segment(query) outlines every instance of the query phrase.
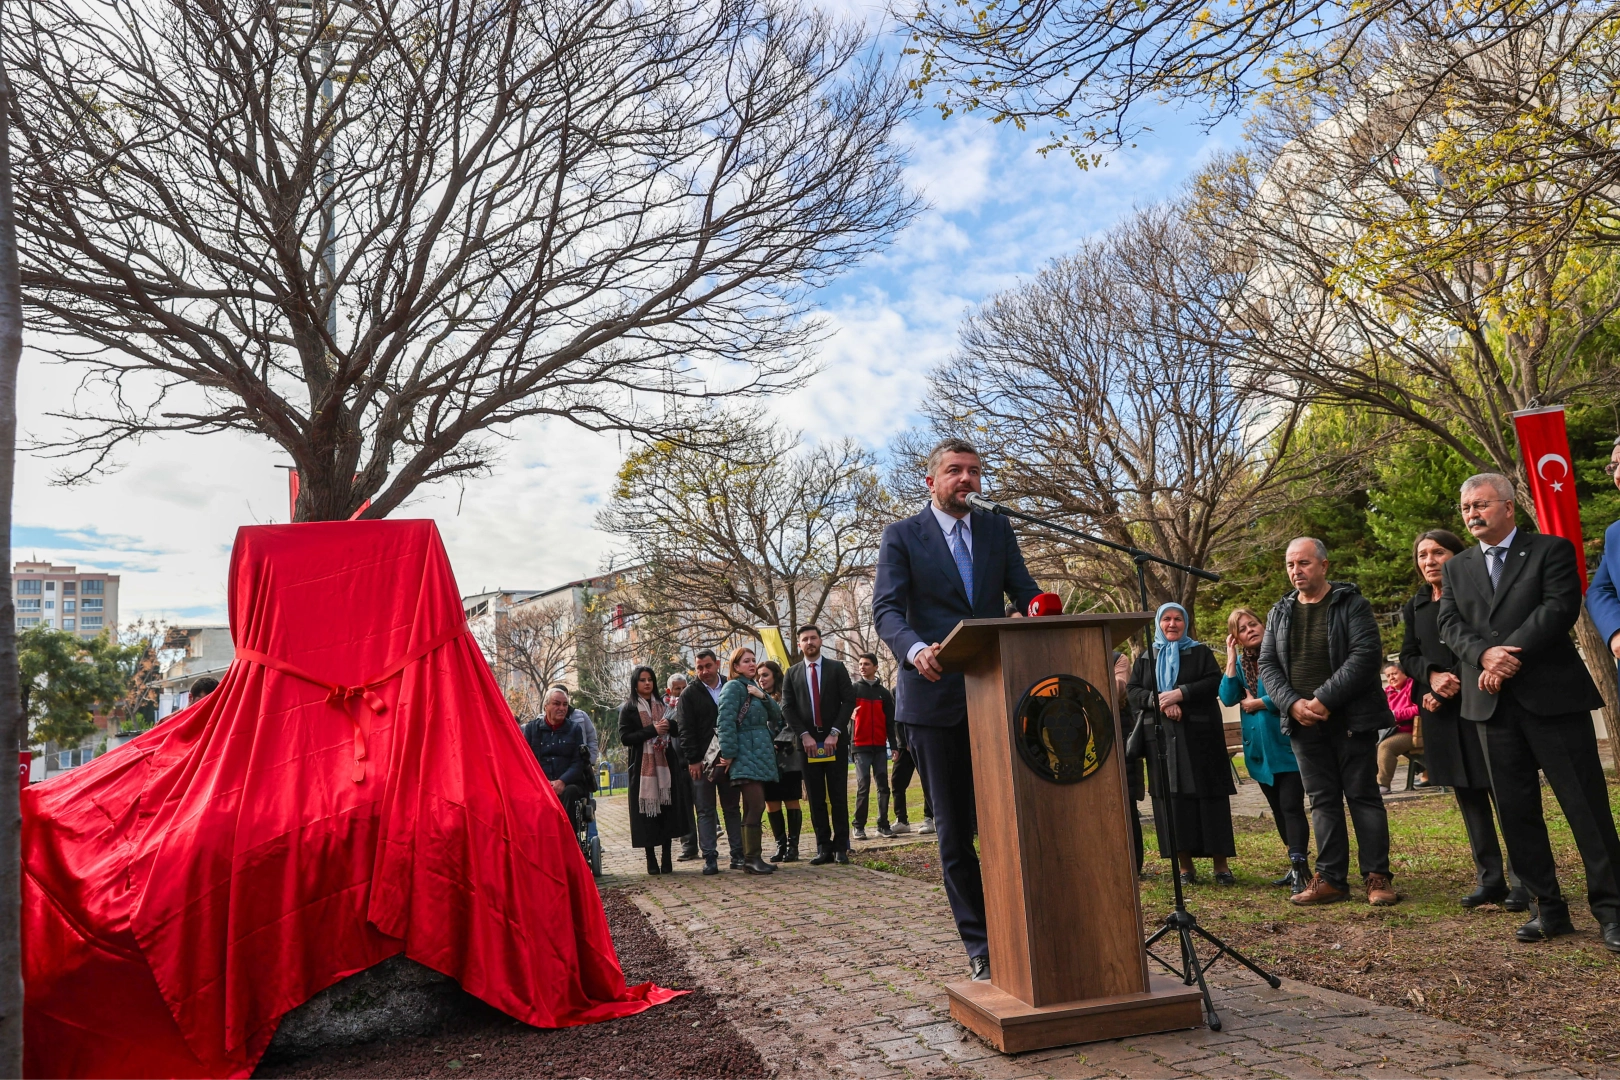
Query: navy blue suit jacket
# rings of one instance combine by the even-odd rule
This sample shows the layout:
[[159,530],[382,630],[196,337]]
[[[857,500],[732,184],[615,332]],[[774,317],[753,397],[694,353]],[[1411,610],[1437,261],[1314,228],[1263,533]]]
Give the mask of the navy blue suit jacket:
[[966,721],[965,681],[960,673],[948,673],[935,683],[924,678],[905,660],[913,645],[940,643],[962,619],[1004,617],[1006,596],[1022,611],[1041,590],[1027,570],[1010,522],[1003,517],[972,511],[971,522],[975,596],[970,600],[947,541],[930,507],[926,507],[918,514],[888,526],[883,533],[876,571],[872,613],[877,631],[901,665],[896,686],[896,720],[901,723],[928,726],[949,726]]

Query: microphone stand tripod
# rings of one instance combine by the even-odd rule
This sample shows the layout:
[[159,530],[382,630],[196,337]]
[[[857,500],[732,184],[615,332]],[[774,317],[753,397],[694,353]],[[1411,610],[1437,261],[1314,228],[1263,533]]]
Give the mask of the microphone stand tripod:
[[[1228,955],[1276,989],[1281,981],[1199,924],[1196,917],[1187,910],[1175,853],[1179,852],[1172,798],[1180,789],[1168,760],[1168,738],[1161,734],[1162,716],[1157,708],[1143,715],[1142,722],[1150,748],[1153,788],[1166,794],[1161,801],[1164,821],[1155,820],[1155,827],[1172,853],[1172,878],[1174,909],[1144,943],[1145,952],[1187,986],[1197,985],[1201,992],[1209,1029],[1219,1031],[1222,1026],[1204,975],[1224,955]],[[1121,552],[1131,557],[1136,567],[1140,599],[1144,611],[1150,610],[1145,578],[1145,563],[1153,562],[1217,583],[1221,578],[1215,573],[1168,559],[1132,546],[1116,543],[974,495],[966,500],[977,510],[1018,518],[1044,528]],[[1179,966],[1154,953],[1153,946],[1172,933],[1177,937],[1180,949]],[[1199,937],[1216,947],[1216,953],[1206,962],[1200,959],[1196,946]],[[1151,656],[1151,633],[1144,628],[1144,643]]]

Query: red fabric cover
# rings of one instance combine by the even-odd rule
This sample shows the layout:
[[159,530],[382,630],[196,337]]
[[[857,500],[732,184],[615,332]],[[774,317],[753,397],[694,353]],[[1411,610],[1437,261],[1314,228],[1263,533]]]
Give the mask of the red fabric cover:
[[[28,789],[23,796],[26,1076],[248,1076],[285,1013],[339,980],[402,951],[517,1019],[542,1027],[570,1026],[633,1014],[676,995],[648,984],[626,989],[595,885],[561,805],[529,751],[476,643],[465,632],[407,665],[399,676],[373,688],[386,710],[377,714],[357,697],[335,706],[321,686],[239,659],[212,694],[126,745],[68,774]],[[242,528],[231,556],[230,613],[234,641],[337,684],[367,683],[465,619],[446,555],[432,521],[370,521]],[[356,721],[367,753],[357,783]]]

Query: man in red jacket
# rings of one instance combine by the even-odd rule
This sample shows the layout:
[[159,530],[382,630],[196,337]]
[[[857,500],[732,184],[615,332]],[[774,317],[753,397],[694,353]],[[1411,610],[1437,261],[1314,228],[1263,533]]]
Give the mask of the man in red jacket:
[[894,699],[892,693],[878,682],[876,656],[868,651],[858,657],[859,679],[854,682],[856,701],[852,722],[853,731],[851,742],[857,777],[857,789],[853,822],[855,840],[868,840],[865,830],[871,785],[875,777],[878,793],[878,834],[886,838],[893,837],[888,816],[890,792],[887,764],[894,741]]

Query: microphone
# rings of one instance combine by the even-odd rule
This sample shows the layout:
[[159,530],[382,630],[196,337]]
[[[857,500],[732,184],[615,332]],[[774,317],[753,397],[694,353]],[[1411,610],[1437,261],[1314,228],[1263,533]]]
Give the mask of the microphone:
[[993,514],[1006,515],[1009,507],[988,499],[976,492],[969,492],[964,499],[970,508]]

